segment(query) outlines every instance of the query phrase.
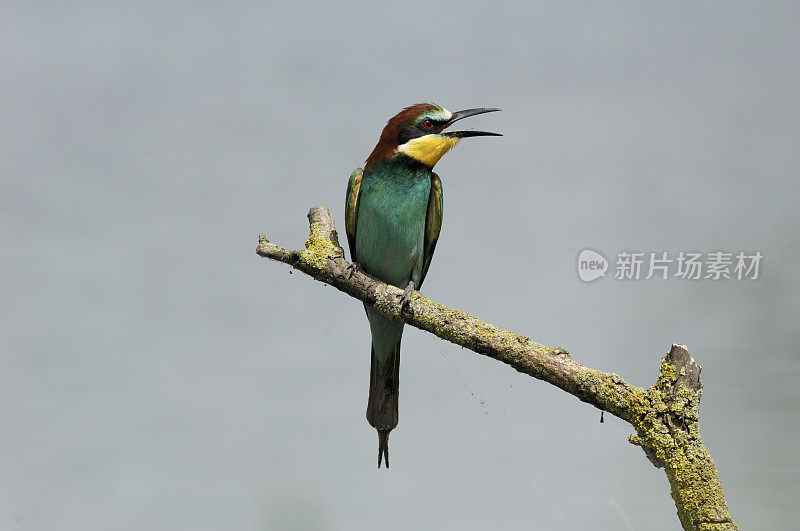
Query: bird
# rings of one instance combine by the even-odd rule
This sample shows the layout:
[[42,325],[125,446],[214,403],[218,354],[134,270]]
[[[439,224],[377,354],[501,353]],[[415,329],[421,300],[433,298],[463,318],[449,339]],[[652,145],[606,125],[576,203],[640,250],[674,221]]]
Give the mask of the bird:
[[[345,205],[345,227],[353,267],[404,290],[403,303],[406,308],[415,289],[419,289],[426,277],[441,230],[443,207],[443,192],[441,178],[432,171],[435,164],[463,138],[481,136],[503,136],[497,133],[470,130],[458,131],[443,131],[457,121],[471,116],[501,110],[496,108],[476,108],[453,112],[433,103],[419,103],[407,107],[388,120],[375,147],[366,160],[364,166],[353,171],[348,182]],[[371,306],[364,304],[371,333],[371,357],[369,394],[366,416],[369,424],[378,431],[378,469],[383,458],[389,469],[388,434],[398,425],[398,403],[400,346],[404,323],[384,316]]]

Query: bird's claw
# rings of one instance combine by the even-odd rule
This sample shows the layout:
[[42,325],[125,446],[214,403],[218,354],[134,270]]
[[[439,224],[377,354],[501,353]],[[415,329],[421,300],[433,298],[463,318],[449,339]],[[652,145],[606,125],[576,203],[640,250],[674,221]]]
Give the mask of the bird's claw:
[[363,268],[356,261],[352,261],[349,265],[347,269],[349,272],[349,278],[353,278],[352,277],[355,272],[364,272]]

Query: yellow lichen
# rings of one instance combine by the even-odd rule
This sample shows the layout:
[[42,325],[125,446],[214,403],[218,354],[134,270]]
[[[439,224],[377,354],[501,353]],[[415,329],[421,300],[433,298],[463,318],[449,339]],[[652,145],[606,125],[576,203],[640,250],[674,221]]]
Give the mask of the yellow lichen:
[[311,269],[318,271],[324,268],[330,255],[337,251],[337,248],[324,231],[322,224],[318,223],[312,223],[310,227],[310,234],[305,243],[306,249],[300,253],[300,263]]
[[612,373],[608,374],[594,369],[585,368],[579,375],[579,386],[595,398],[602,408],[632,423],[650,410],[650,404],[645,395],[645,390],[628,384],[618,375]]
[[645,404],[639,415],[632,416],[632,423],[638,433],[629,437],[629,442],[643,447],[663,463],[670,482],[672,496],[678,508],[679,517],[685,529],[736,529],[736,525],[731,521],[720,482],[711,459],[702,443],[697,422],[699,417],[699,393],[677,383],[679,376],[685,376],[686,372],[684,367],[679,368],[663,359],[658,380],[655,385],[645,390]]
[[376,300],[373,307],[387,317],[394,320],[402,321],[402,318],[400,314],[400,307],[394,303],[395,298],[387,294],[387,290],[391,288],[387,284],[387,288],[382,290],[376,290]]
[[414,302],[424,310],[416,315],[421,328],[428,330],[448,341],[472,348],[482,345],[489,345],[495,350],[502,350],[511,351],[511,357],[535,354],[541,355],[566,353],[562,350],[538,344],[526,337],[498,328],[492,324],[483,322],[471,315],[434,302],[420,294],[415,293]]

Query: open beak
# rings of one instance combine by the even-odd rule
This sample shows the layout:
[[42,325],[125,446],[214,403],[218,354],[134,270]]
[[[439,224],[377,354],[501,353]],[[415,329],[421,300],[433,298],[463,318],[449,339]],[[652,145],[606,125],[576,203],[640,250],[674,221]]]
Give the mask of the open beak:
[[[449,127],[453,123],[464,118],[480,114],[491,112],[499,111],[502,109],[494,108],[476,108],[453,112],[451,118],[447,123],[445,127]],[[459,138],[479,136],[502,136],[501,134],[491,132],[468,130],[470,131],[452,131],[440,133],[443,135],[450,137]]]

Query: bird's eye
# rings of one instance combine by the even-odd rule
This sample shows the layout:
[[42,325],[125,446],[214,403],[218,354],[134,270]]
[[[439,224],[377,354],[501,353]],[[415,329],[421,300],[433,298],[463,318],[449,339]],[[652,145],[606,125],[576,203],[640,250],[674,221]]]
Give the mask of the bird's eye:
[[422,125],[424,129],[431,129],[433,128],[433,124],[432,120],[428,119],[427,119],[422,122]]

